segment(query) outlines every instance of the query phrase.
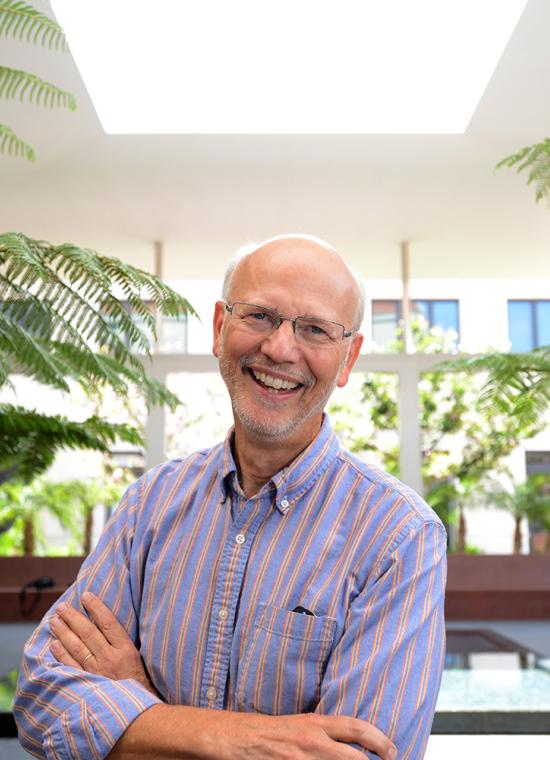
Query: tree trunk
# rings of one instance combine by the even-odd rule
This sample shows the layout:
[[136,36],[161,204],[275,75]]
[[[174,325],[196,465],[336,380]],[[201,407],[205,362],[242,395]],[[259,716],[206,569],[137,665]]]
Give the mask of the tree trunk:
[[35,553],[35,534],[33,522],[29,519],[24,519],[24,531],[23,535],[24,541],[23,547],[25,556],[33,556]]
[[514,554],[521,554],[521,542],[522,544],[521,537],[522,539],[521,532],[521,518],[515,518],[514,543]]
[[459,508],[459,524],[458,529],[457,550],[460,552],[465,552],[466,546],[466,521],[463,507],[461,505]]
[[93,523],[93,510],[89,510],[86,514],[85,526],[84,541],[84,545],[83,547],[85,556],[89,554],[91,550],[92,533]]

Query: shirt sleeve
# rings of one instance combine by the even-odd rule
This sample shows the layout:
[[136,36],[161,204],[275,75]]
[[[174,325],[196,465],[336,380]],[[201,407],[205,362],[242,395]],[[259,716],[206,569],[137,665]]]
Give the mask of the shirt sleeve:
[[132,721],[151,706],[161,701],[134,679],[116,681],[60,664],[50,652],[51,640],[49,621],[56,606],[62,600],[83,612],[79,600],[84,591],[89,590],[102,599],[124,626],[139,649],[138,604],[130,570],[130,554],[140,493],[140,481],[127,492],[108,524],[96,548],[83,563],[77,579],[45,616],[25,646],[13,711],[18,728],[20,741],[24,748],[36,757],[93,760],[106,757]]
[[[343,634],[334,649],[325,672],[317,711],[324,714],[340,714],[359,717],[372,723],[393,740],[398,749],[398,760],[422,760],[430,732],[444,663],[445,646],[444,595],[446,576],[446,534],[440,522],[429,521],[396,537],[370,575],[365,587],[354,600],[349,610]],[[369,757],[378,757],[370,752]]]

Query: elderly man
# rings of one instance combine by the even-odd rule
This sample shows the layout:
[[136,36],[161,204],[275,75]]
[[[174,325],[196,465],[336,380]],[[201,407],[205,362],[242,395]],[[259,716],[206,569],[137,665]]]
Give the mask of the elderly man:
[[340,447],[323,410],[334,388],[346,384],[361,347],[362,293],[357,281],[334,248],[307,236],[284,236],[268,241],[230,266],[214,315],[214,350],[233,405],[234,427],[222,445],[154,468],[129,489],[74,584],[48,614],[27,645],[14,709],[23,745],[36,756],[52,758],[195,758],[211,760],[350,760],[365,757],[421,759],[430,730],[441,674],[444,650],[443,604],[446,539],[440,520],[415,493],[391,477],[352,456]]

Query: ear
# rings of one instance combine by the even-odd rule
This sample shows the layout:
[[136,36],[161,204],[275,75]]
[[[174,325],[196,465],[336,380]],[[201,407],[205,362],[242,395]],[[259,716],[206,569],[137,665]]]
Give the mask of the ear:
[[216,301],[213,322],[213,353],[217,358],[219,355],[219,351],[220,337],[222,328],[226,313],[225,304],[223,301]]
[[349,346],[347,355],[338,375],[337,386],[342,387],[346,385],[349,379],[350,373],[358,357],[364,336],[357,332],[352,339],[351,345]]

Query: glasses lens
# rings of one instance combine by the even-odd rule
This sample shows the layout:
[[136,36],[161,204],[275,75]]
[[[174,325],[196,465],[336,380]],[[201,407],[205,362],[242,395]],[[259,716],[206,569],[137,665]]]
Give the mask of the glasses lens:
[[304,318],[299,317],[296,322],[296,333],[299,338],[308,344],[317,345],[330,345],[342,341],[344,328],[336,323],[320,319]]
[[233,306],[233,314],[240,319],[244,327],[255,332],[268,332],[272,331],[277,323],[277,314],[270,310],[256,305],[237,302]]

